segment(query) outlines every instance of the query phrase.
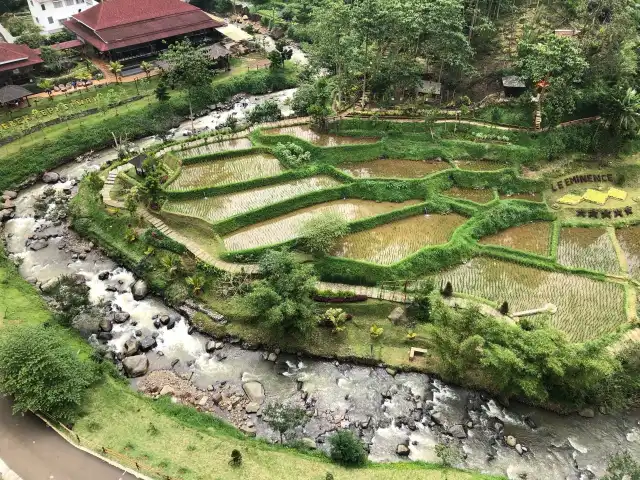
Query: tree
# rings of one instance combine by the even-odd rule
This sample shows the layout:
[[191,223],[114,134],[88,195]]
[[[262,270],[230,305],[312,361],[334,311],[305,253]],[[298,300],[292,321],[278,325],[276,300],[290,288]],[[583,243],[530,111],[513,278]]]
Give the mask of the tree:
[[157,100],[161,102],[165,102],[169,100],[170,96],[168,93],[168,88],[163,78],[158,84],[154,91],[155,96]]
[[263,411],[263,420],[272,428],[280,434],[280,443],[283,443],[284,435],[287,432],[305,424],[308,418],[305,410],[300,408],[277,402],[266,406]]
[[186,283],[191,287],[193,295],[200,295],[205,287],[206,280],[202,274],[197,273],[193,275],[186,278]]
[[26,412],[31,411],[44,414],[58,421],[66,423],[74,420],[83,401],[86,390],[95,379],[95,372],[91,365],[80,360],[74,350],[67,343],[67,339],[58,328],[30,324],[4,325],[0,331],[0,390],[14,398],[13,412]]
[[507,301],[504,301],[501,305],[499,310],[502,315],[507,315],[509,311],[509,306]]
[[54,75],[60,74],[64,70],[63,61],[64,56],[62,52],[56,50],[49,46],[41,46],[40,49],[40,55],[44,63],[44,69],[48,72]]
[[157,160],[153,156],[144,161],[143,166],[145,173],[144,181],[141,192],[147,197],[150,206],[155,209],[158,208],[162,195],[162,174],[160,170],[157,166]]
[[601,480],[640,480],[640,463],[631,456],[629,452],[623,452],[612,456],[609,460],[607,471],[607,474]]
[[361,466],[366,464],[367,456],[361,441],[349,430],[340,430],[329,438],[330,448],[330,456],[334,462],[347,466]]
[[270,68],[275,69],[280,69],[284,68],[285,61],[290,59],[292,57],[293,51],[291,48],[287,47],[285,42],[282,40],[278,40],[275,45],[275,50],[268,53],[267,58],[271,61]]
[[292,168],[296,168],[311,161],[311,151],[305,151],[303,147],[295,143],[288,143],[286,144],[278,143],[274,149],[274,155],[286,166]]
[[430,296],[435,287],[432,282],[426,282],[421,284],[419,289],[413,296],[413,298],[407,310],[408,316],[413,320],[424,324],[430,320],[431,310],[431,301]]
[[50,100],[53,100],[52,94],[54,85],[52,81],[49,79],[42,79],[37,85],[38,87],[47,92],[48,95]]
[[89,296],[90,289],[82,278],[71,275],[65,275],[57,279],[59,280],[44,293],[48,294],[53,300],[56,320],[61,324],[66,326],[70,325],[73,318],[84,311],[90,305]]
[[39,27],[35,25],[29,25],[24,30],[16,40],[16,44],[25,44],[31,48],[36,49],[44,45],[44,38],[40,31]]
[[138,186],[133,186],[129,191],[125,197],[125,207],[129,212],[132,216],[136,212],[140,198],[140,194]]
[[120,79],[120,75],[122,71],[123,67],[123,66],[120,62],[116,61],[113,61],[109,63],[109,71],[114,74],[116,79],[116,83],[119,83]]
[[234,467],[239,467],[242,463],[242,455],[240,451],[236,449],[233,449],[231,453],[231,458],[228,464]]
[[193,111],[192,98],[197,90],[202,89],[210,89],[212,77],[212,62],[205,52],[194,46],[188,39],[172,43],[167,50],[160,55],[160,60],[166,62],[169,66],[166,77],[170,85],[185,88],[187,91],[193,132]]
[[298,263],[290,252],[284,251],[269,251],[262,258],[259,265],[259,269],[262,279],[254,282],[251,292],[242,298],[242,302],[252,313],[253,317],[261,322],[275,333],[295,333],[306,334],[315,325],[315,309],[311,298],[315,290],[316,279],[312,274],[312,266]]
[[315,255],[325,255],[335,246],[339,239],[349,232],[348,224],[345,218],[337,212],[327,211],[314,216],[302,224],[299,231],[300,243],[302,249]]
[[447,281],[447,282],[444,288],[441,293],[445,297],[451,297],[453,294],[453,289],[452,285],[450,281]]
[[614,93],[603,109],[603,115],[604,123],[613,136],[619,136],[629,138],[635,137],[640,131],[640,95],[634,88],[629,88]]
[[153,70],[154,66],[150,62],[142,61],[140,65],[141,70],[146,73],[146,78],[149,79],[151,71]]
[[277,103],[273,100],[268,100],[260,104],[250,111],[247,117],[248,121],[253,124],[268,122],[273,122],[282,119],[282,113]]

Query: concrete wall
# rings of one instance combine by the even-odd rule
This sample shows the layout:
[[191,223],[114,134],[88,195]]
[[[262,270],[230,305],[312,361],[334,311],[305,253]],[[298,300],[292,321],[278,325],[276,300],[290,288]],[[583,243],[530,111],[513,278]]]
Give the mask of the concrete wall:
[[97,3],[93,0],[27,0],[31,15],[35,24],[42,28],[43,33],[52,33],[64,29],[60,21],[68,18],[73,15],[89,8]]

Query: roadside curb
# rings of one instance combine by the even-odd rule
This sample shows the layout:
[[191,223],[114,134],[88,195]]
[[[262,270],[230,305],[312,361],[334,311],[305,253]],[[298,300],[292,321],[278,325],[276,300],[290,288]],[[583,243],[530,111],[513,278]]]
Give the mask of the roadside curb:
[[[155,480],[135,470],[134,470],[124,466],[114,461],[99,454],[92,450],[77,444],[70,439],[61,431],[45,418],[36,413],[35,415],[39,418],[49,427],[67,442],[75,448],[84,452],[96,458],[141,480]],[[7,477],[6,480],[23,480],[18,477],[14,479]],[[2,473],[2,464],[0,459],[0,473]],[[4,475],[1,480],[5,480]]]
[[3,480],[22,480],[22,478],[9,468],[7,464],[1,459],[0,460],[0,478]]

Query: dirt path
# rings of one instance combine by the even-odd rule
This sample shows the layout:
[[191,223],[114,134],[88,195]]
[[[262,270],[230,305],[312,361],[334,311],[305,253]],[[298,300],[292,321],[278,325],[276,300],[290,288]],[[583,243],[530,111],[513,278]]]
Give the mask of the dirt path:
[[135,477],[107,464],[96,458],[73,447],[34,415],[12,415],[10,400],[0,396],[0,456],[12,470],[24,480],[104,480],[134,480]]

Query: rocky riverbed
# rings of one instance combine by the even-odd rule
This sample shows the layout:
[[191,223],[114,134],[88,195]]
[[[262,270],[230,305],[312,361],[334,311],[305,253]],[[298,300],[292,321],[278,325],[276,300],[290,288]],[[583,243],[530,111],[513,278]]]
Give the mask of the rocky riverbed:
[[[66,165],[47,177],[48,185],[40,182],[14,195],[9,191],[4,201],[10,203],[2,234],[8,251],[18,264],[22,276],[44,291],[61,275],[70,275],[89,286],[91,302],[101,305],[101,315],[76,319],[75,325],[130,376],[132,386],[152,396],[167,395],[180,402],[225,418],[247,433],[275,440],[279,437],[262,420],[262,410],[269,402],[286,400],[306,410],[309,422],[294,435],[311,447],[326,449],[328,435],[340,428],[350,428],[364,440],[372,461],[437,460],[434,448],[439,443],[453,444],[462,454],[459,465],[515,478],[595,478],[604,472],[608,455],[625,449],[640,458],[640,412],[634,411],[615,416],[587,410],[580,415],[562,416],[515,403],[506,408],[484,394],[449,385],[427,375],[412,373],[397,373],[389,369],[310,359],[277,351],[262,351],[235,338],[207,339],[190,326],[189,317],[198,306],[187,305],[175,312],[164,305],[160,299],[147,295],[145,284],[67,227],[66,204],[75,193],[80,175],[117,156],[114,150],[107,150],[80,162]],[[205,122],[216,124],[222,112],[212,113]],[[246,105],[235,105],[231,108],[242,112],[260,99]],[[227,322],[215,313],[204,310],[214,321]],[[137,145],[146,146],[156,141],[143,138]],[[180,128],[189,128],[189,121]]]

